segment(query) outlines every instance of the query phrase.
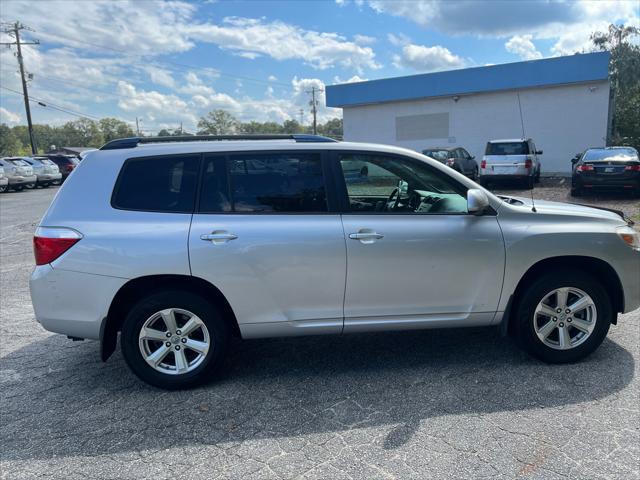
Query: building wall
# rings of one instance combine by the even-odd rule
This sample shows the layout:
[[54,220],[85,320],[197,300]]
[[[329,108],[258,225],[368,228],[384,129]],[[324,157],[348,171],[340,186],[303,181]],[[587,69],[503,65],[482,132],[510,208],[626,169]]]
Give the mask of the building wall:
[[[577,153],[589,147],[606,145],[609,102],[609,85],[607,81],[580,84],[478,94],[460,96],[457,101],[452,97],[345,107],[343,111],[345,140],[390,144],[397,145],[419,151],[425,148],[440,146],[463,146],[480,162],[488,139],[517,138],[523,136],[518,97],[519,93],[525,132],[525,136],[533,138],[537,148],[545,152],[541,157],[543,174],[569,174],[571,170],[570,159]],[[433,123],[433,119],[446,118],[447,112],[449,120],[449,137],[428,138],[434,136],[425,131],[424,139],[415,139],[415,131],[406,136],[397,130],[396,117],[427,115],[425,124]],[[401,126],[407,124],[406,119],[397,123]],[[398,140],[398,138],[413,138],[410,140]]]

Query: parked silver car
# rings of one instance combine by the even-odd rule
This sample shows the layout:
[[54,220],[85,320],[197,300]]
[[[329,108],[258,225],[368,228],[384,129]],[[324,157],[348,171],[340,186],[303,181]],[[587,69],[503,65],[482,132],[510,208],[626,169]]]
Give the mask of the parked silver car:
[[[36,318],[46,329],[73,337],[100,340],[103,360],[115,350],[119,331],[124,359],[143,381],[165,388],[182,388],[201,383],[219,370],[231,335],[247,338],[493,325],[513,334],[528,352],[549,363],[573,362],[587,356],[600,345],[619,312],[628,312],[640,307],[640,238],[619,212],[576,205],[537,201],[533,210],[530,200],[495,196],[453,169],[416,152],[391,146],[343,142],[308,135],[241,137],[136,138],[116,140],[89,154],[62,187],[38,227],[34,239],[36,265],[29,282]],[[365,181],[347,182],[354,163],[377,175]]]
[[22,190],[26,187],[31,187],[35,185],[37,181],[37,178],[33,171],[32,167],[20,157],[7,157],[0,159],[0,166],[2,166],[8,179],[8,188],[18,191]]
[[490,182],[505,180],[522,182],[529,190],[533,188],[535,183],[540,180],[541,166],[538,156],[543,154],[542,150],[537,150],[533,140],[529,139],[514,139],[492,140],[488,142],[480,167],[480,183],[485,186]]
[[23,157],[23,160],[33,167],[34,172],[37,177],[36,185],[45,188],[51,185],[60,183],[62,178],[59,168],[54,162],[45,157]]
[[5,176],[4,171],[4,167],[0,166],[0,193],[1,193],[5,192],[8,188],[8,178]]

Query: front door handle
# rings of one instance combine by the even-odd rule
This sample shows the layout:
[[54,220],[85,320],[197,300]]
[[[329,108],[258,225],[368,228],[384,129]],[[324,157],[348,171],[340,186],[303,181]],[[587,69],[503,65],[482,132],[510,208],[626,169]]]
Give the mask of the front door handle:
[[209,241],[215,244],[221,244],[238,238],[238,236],[232,233],[222,230],[217,230],[208,234],[204,234],[200,235],[200,239],[205,241]]
[[384,235],[369,229],[362,229],[355,233],[348,234],[350,239],[358,240],[364,244],[369,244],[373,243],[377,240],[384,238]]

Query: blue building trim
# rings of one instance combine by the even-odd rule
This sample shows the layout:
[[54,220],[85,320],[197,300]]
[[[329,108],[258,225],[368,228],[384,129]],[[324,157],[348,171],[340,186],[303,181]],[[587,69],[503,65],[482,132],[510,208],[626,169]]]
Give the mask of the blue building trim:
[[609,52],[592,53],[497,65],[384,79],[354,83],[326,86],[326,104],[330,107],[341,107],[437,97],[529,88],[608,80]]

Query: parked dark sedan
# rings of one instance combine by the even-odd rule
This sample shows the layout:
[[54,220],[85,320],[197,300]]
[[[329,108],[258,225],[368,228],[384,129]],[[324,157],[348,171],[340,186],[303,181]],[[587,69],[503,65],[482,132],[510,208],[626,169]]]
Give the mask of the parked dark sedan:
[[55,154],[46,154],[44,155],[39,155],[39,157],[47,158],[57,164],[59,168],[60,173],[62,173],[62,183],[79,163],[79,159],[75,156],[71,155]]
[[579,157],[572,158],[573,166],[571,195],[579,196],[588,191],[602,190],[628,191],[640,197],[640,162],[637,150],[631,147],[608,147],[604,148],[592,148],[587,150]]
[[449,166],[455,170],[469,177],[475,181],[478,177],[478,166],[475,160],[475,157],[470,155],[464,148],[458,147],[435,147],[422,150],[422,154],[426,155],[436,160]]

